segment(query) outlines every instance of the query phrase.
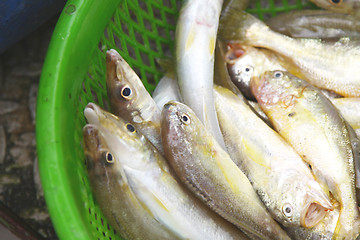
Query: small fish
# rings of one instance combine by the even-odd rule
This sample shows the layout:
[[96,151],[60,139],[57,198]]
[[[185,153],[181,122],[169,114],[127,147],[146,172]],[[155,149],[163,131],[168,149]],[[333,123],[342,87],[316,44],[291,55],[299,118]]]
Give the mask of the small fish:
[[287,144],[281,136],[262,121],[253,111],[246,102],[242,100],[230,91],[224,88],[217,86],[214,90],[216,108],[220,125],[228,152],[231,158],[242,171],[246,174],[260,198],[274,218],[276,220],[284,226],[301,227],[312,228],[325,217],[326,212],[333,209],[328,197],[314,178],[309,168],[289,144]]
[[328,188],[335,199],[339,202],[341,207],[339,220],[335,231],[335,235],[340,238],[345,236],[345,239],[355,239],[359,234],[360,213],[356,201],[355,182],[354,155],[351,143],[351,137],[345,121],[331,102],[316,88],[311,85],[307,82],[283,71],[270,71],[265,73],[259,78],[253,78],[251,82],[251,87],[254,94],[264,112],[268,115],[269,119],[276,130],[297,152],[311,167],[317,181],[321,184],[324,189]]
[[183,104],[175,102],[170,102],[163,107],[161,126],[162,138],[164,145],[165,155],[170,164],[181,181],[197,196],[213,210],[238,227],[251,237],[258,239],[290,239],[287,235],[270,215],[265,208],[264,204],[260,200],[246,176],[235,164],[207,130],[191,109],[187,106]]
[[145,88],[140,79],[134,71],[116,50],[112,49],[106,52],[106,85],[111,108],[112,112],[116,115],[119,116],[135,125],[136,128],[145,135],[158,150],[163,154],[163,149],[161,141],[160,130],[160,126],[161,110],[160,110],[151,96]]
[[352,16],[344,13],[336,13],[325,10],[308,10],[300,10],[283,13],[267,20],[266,23],[272,30],[294,38],[313,38],[330,39],[346,37],[360,37],[360,22]]
[[278,60],[275,55],[271,52],[265,49],[260,49],[248,46],[246,46],[234,43],[233,44],[229,43],[228,46],[228,50],[225,56],[225,60],[231,79],[234,83],[244,95],[247,99],[254,100],[254,97],[250,89],[250,81],[252,77],[257,76],[261,76],[259,75],[266,71],[277,70],[285,70],[280,64]]
[[133,125],[103,110],[93,103],[89,103],[85,109],[84,113],[89,124],[84,127],[85,152],[90,180],[95,197],[105,215],[122,236],[128,239],[217,239],[221,240],[232,239],[249,239],[234,226],[209,210],[204,204],[178,183],[172,174],[165,159],[143,135],[137,131]]
[[[279,60],[284,68],[296,76],[306,80],[317,87],[333,91],[343,96],[352,97],[360,96],[360,69],[358,65],[360,61],[360,47],[351,45],[337,44],[331,45],[322,43],[321,41],[312,39],[294,39],[273,31],[261,21],[253,16],[245,12],[240,12],[235,9],[229,9],[232,11],[227,15],[229,19],[228,21],[236,23],[218,27],[220,30],[219,37],[226,41],[232,41],[253,46],[266,48],[277,53]],[[343,70],[346,65],[346,71]]]
[[360,1],[358,0],[309,0],[314,3],[318,6],[325,9],[335,12],[344,13],[352,15],[359,17],[360,11]]
[[218,123],[214,103],[212,90],[214,78],[214,55],[217,31],[223,0],[212,0],[206,1],[200,0],[184,1],[181,8],[178,21],[176,27],[175,42],[176,54],[175,52],[177,76],[180,90],[184,103],[191,107],[206,127],[214,136],[221,146],[225,146],[223,140]]

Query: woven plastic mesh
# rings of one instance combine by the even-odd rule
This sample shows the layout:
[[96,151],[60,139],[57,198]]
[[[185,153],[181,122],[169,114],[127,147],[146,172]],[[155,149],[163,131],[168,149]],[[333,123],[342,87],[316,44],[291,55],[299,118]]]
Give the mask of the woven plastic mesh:
[[[86,123],[83,115],[83,111],[87,103],[94,102],[108,110],[108,103],[105,85],[105,56],[106,50],[113,48],[117,50],[136,72],[142,80],[147,89],[151,92],[162,76],[160,69],[155,60],[171,56],[174,48],[174,40],[175,26],[179,10],[182,1],[170,0],[123,0],[120,4],[107,26],[96,50],[93,55],[91,63],[83,80],[82,88],[78,92],[78,96],[74,104],[78,104],[77,111],[77,116],[74,117],[77,131],[73,135],[78,144],[77,149],[77,159],[84,159],[82,144],[82,128]],[[122,239],[108,223],[102,213],[91,192],[89,181],[86,172],[83,160],[78,162],[77,166],[79,181],[83,183],[81,190],[83,204],[82,215],[83,215],[89,231],[93,233],[95,239]],[[257,16],[262,19],[274,16],[278,13],[295,9],[312,8],[315,6],[306,1],[296,0],[291,1],[281,0],[257,0],[252,1],[247,11]]]

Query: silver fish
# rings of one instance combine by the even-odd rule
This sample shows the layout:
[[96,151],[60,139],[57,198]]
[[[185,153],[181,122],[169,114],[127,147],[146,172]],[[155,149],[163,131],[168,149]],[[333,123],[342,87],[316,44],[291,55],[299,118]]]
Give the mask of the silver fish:
[[164,145],[165,155],[167,159],[177,175],[184,184],[213,210],[229,221],[236,225],[251,237],[258,239],[290,239],[287,235],[269,214],[260,200],[246,176],[241,171],[230,158],[228,154],[224,151],[189,107],[183,104],[175,102],[170,102],[164,106],[161,131]]
[[94,104],[89,103],[84,112],[89,124],[85,129],[85,133],[89,128],[97,130],[97,135],[91,139],[86,133],[85,138],[94,144],[86,144],[86,153],[92,152],[101,157],[98,161],[103,163],[94,162],[93,154],[88,154],[91,172],[100,178],[94,178],[92,182],[95,186],[94,191],[97,199],[107,217],[113,220],[112,224],[119,229],[121,234],[128,239],[243,239],[248,238],[234,226],[212,212],[194,196],[177,182],[170,170],[165,159],[141,133],[137,132],[133,125],[103,110]]

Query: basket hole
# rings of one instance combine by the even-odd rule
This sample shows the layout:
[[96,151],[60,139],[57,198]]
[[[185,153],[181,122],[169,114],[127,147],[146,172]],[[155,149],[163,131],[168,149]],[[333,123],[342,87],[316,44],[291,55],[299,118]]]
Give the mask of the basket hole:
[[109,235],[109,240],[113,240],[112,239]]
[[145,28],[148,32],[152,33],[156,33],[155,31],[157,30],[153,28],[153,23],[146,18],[144,18],[143,21]]
[[135,36],[137,43],[139,43],[141,45],[145,45],[145,43],[143,35],[138,32],[135,32]]
[[162,17],[162,13],[160,9],[156,7],[152,7],[153,13],[155,18],[162,20],[163,18]]
[[169,25],[172,25],[168,27],[171,27],[173,29],[175,29],[175,27],[177,20],[177,16],[176,16],[173,14],[169,13],[165,13],[166,21],[168,22],[165,22]]
[[121,32],[127,34],[125,35],[129,35],[129,28],[126,22],[121,21],[120,26],[120,30]]
[[140,52],[141,59],[143,64],[148,65],[146,66],[151,66],[150,59],[148,53]]
[[123,49],[121,40],[120,39],[117,35],[114,34],[113,37],[115,45],[118,49]]
[[104,223],[102,217],[101,220],[101,225],[104,226]]
[[170,9],[171,9],[175,7],[177,7],[172,4],[173,1],[169,0],[163,0],[163,4],[162,5]]
[[106,236],[105,232],[102,232],[103,236],[106,237]]
[[95,212],[95,220],[97,220],[97,214]]

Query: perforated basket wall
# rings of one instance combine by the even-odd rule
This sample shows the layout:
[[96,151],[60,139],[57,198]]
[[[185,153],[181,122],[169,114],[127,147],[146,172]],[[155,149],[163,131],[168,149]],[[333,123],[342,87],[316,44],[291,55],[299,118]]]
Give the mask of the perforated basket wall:
[[[173,51],[175,26],[181,1],[171,0],[114,0],[110,1],[82,0],[70,0],[65,7],[54,33],[48,52],[41,79],[39,91],[37,117],[37,137],[40,172],[48,208],[57,233],[60,239],[122,239],[107,222],[93,196],[90,187],[84,164],[84,156],[82,146],[82,128],[85,124],[83,113],[84,108],[88,102],[94,102],[108,109],[105,85],[105,51],[112,48],[117,50],[139,75],[150,93],[162,75],[155,59],[170,57]],[[280,12],[296,9],[314,7],[309,2],[298,0],[291,1],[281,0],[252,1],[248,11],[262,19],[275,15]]]

